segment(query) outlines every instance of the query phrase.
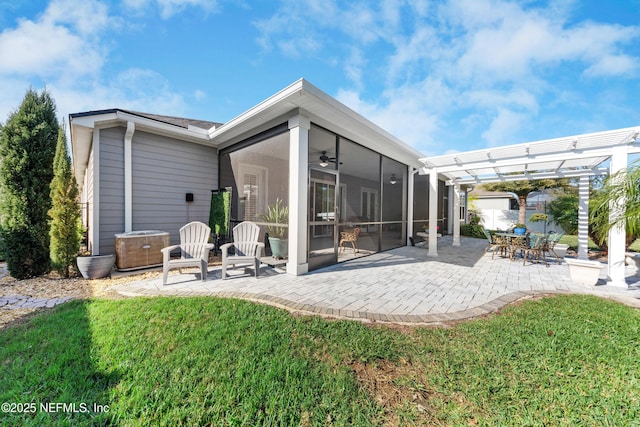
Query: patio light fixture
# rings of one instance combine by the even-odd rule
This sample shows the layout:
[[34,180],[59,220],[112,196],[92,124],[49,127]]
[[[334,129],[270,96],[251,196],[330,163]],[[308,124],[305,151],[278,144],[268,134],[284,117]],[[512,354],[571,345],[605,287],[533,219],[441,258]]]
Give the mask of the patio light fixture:
[[328,157],[326,151],[322,151],[321,155],[319,159],[320,160],[319,165],[324,168],[328,166],[330,162],[336,163],[336,158],[334,157]]
[[397,178],[395,174],[396,173],[392,173],[391,178],[390,176],[390,181],[388,182],[393,185],[397,183]]

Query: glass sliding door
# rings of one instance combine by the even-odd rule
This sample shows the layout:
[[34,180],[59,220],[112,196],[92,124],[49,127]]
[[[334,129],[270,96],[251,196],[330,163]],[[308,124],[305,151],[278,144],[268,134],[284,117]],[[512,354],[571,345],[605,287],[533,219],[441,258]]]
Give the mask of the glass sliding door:
[[344,138],[340,138],[339,150],[339,159],[340,183],[343,188],[343,193],[340,222],[340,232],[351,232],[357,229],[359,230],[356,243],[357,250],[353,250],[351,244],[344,245],[339,251],[340,261],[375,253],[380,250],[381,210],[383,198],[380,177],[381,158],[379,154],[358,144]]
[[336,226],[339,215],[339,210],[337,205],[339,193],[337,183],[337,173],[329,170],[319,170],[311,168],[309,172],[309,264],[310,270],[337,263],[337,241]]
[[406,219],[407,215],[406,211],[407,201],[407,167],[401,163],[386,157],[382,157],[382,222],[381,249],[386,250],[406,245]]

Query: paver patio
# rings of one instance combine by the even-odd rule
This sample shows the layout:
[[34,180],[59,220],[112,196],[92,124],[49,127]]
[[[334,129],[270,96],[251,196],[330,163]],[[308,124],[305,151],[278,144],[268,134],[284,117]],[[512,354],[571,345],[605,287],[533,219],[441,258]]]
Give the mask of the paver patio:
[[166,286],[157,278],[115,286],[114,290],[124,295],[135,296],[216,296],[248,299],[286,308],[290,310],[347,318],[406,323],[430,323],[471,318],[493,312],[511,302],[535,294],[569,293],[592,294],[614,299],[640,309],[640,276],[634,267],[627,267],[627,289],[605,285],[606,272],[605,268],[598,285],[590,287],[575,285],[570,280],[568,266],[564,263],[559,265],[553,260],[548,268],[541,264],[523,264],[521,259],[514,261],[497,256],[492,260],[491,253],[482,254],[486,244],[485,240],[461,237],[461,247],[451,246],[451,237],[445,236],[439,240],[438,257],[428,257],[425,249],[408,246],[341,263],[296,277],[263,265],[260,278],[255,279],[250,271],[234,270],[228,280],[221,280],[221,268],[210,268],[207,282],[201,282],[195,273],[170,275]]

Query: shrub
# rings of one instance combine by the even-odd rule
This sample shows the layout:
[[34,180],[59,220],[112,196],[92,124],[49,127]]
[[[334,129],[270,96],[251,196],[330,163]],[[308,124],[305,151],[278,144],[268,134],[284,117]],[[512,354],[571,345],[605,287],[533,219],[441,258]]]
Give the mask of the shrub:
[[484,226],[477,224],[462,224],[460,227],[460,234],[464,236],[470,237],[481,238],[486,238],[484,231]]
[[49,213],[51,218],[50,235],[51,239],[50,252],[52,267],[65,278],[70,276],[75,260],[80,248],[80,209],[78,203],[78,187],[72,172],[70,159],[68,154],[65,134],[64,130],[60,128],[54,161],[54,177],[51,183],[50,197],[52,201],[52,207]]
[[19,109],[10,115],[0,137],[0,154],[2,161],[0,168],[0,178],[2,185],[2,201],[1,208],[3,237],[6,245],[7,268],[16,280],[41,275],[49,271],[50,260],[49,253],[49,224],[48,212],[51,206],[49,186],[53,176],[53,162],[59,126],[57,121],[54,102],[46,90],[40,94],[30,88],[27,92]]

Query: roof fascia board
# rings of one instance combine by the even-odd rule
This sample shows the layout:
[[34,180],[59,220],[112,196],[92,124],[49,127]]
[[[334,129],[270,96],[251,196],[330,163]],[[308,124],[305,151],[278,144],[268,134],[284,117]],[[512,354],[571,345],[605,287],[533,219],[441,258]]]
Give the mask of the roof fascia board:
[[[256,119],[265,114],[271,109],[285,115],[299,112],[308,116],[311,121],[338,132],[342,129],[360,129],[350,134],[341,135],[360,143],[368,142],[375,143],[373,137],[395,145],[393,150],[401,160],[412,166],[417,167],[422,165],[418,159],[423,155],[416,150],[348,107],[327,94],[304,79],[300,79],[249,110],[217,128],[209,131],[209,136],[216,145],[223,146],[229,145],[229,138],[234,141],[246,131],[235,134],[234,130],[252,120]],[[332,115],[342,117],[350,124],[342,124],[328,121],[323,117]],[[381,147],[370,147],[378,151],[388,151],[388,144],[377,144]],[[364,141],[354,137],[363,134],[373,138],[369,141]]]
[[339,111],[342,115],[347,116],[363,127],[381,136],[386,139],[391,141],[397,146],[399,150],[405,153],[407,162],[413,158],[413,162],[409,164],[415,167],[420,166],[419,158],[423,155],[420,152],[358,113],[344,104],[340,102],[306,81],[303,81],[305,84],[304,90],[316,98],[320,100],[329,108]]
[[300,79],[292,84],[273,95],[255,106],[236,117],[216,128],[210,129],[208,132],[210,140],[214,140],[230,132],[236,127],[258,116],[274,106],[285,101],[289,100],[296,95],[299,95],[302,90],[304,79]]
[[182,139],[186,139],[192,142],[209,143],[208,130],[192,127],[187,129],[174,125],[118,110],[106,110],[95,112],[98,114],[84,113],[70,116],[71,125],[89,127],[87,128],[106,127],[110,125],[122,126],[126,127],[128,122],[133,122],[138,130],[149,131],[149,132]]

